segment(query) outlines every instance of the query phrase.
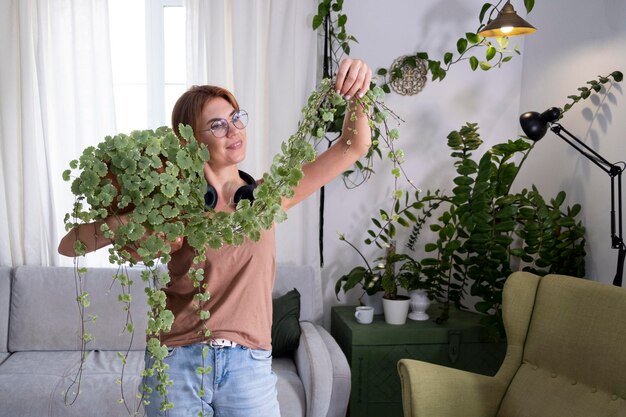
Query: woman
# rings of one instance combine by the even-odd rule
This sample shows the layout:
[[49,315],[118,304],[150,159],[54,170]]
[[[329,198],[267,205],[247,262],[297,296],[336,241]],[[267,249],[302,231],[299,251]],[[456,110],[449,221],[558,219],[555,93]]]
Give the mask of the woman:
[[[262,232],[259,242],[247,240],[241,246],[224,246],[218,250],[207,248],[205,264],[193,266],[194,250],[184,241],[173,242],[171,261],[167,264],[171,280],[164,290],[167,295],[167,308],[174,312],[175,319],[171,331],[162,335],[162,341],[171,351],[166,359],[173,384],[169,389],[167,400],[175,405],[168,416],[215,415],[221,417],[280,416],[276,393],[276,378],[271,369],[271,332],[272,306],[271,294],[274,281],[275,263],[274,228]],[[236,167],[246,157],[246,115],[230,92],[215,86],[193,87],[179,98],[173,110],[172,123],[177,135],[179,123],[191,125],[198,141],[207,145],[211,158],[203,168],[208,187],[206,203],[218,211],[233,212],[240,196],[245,198],[254,181]],[[346,115],[342,136],[331,148],[303,167],[304,176],[295,189],[293,197],[283,199],[282,206],[286,210],[300,202],[348,168],[369,149],[371,137],[367,116],[356,102],[351,101],[357,116],[353,121]],[[364,94],[370,88],[371,70],[363,61],[346,59],[339,64],[335,85],[336,91],[347,99]],[[59,253],[74,257],[73,245],[77,238],[87,245],[88,252],[112,243],[100,234],[99,223],[80,225],[77,230],[70,231],[60,242]],[[187,274],[191,266],[202,268],[211,297],[205,306],[211,314],[207,325],[213,334],[206,338],[193,296],[197,292]],[[146,409],[148,416],[162,416],[158,406],[164,400],[154,393]],[[113,231],[124,217],[109,217],[106,222]],[[196,368],[210,366],[213,372],[201,378]],[[153,378],[146,378],[145,383],[152,388],[157,384]],[[208,357],[203,360],[202,349],[210,346]],[[146,364],[150,364],[151,358],[146,354]]]

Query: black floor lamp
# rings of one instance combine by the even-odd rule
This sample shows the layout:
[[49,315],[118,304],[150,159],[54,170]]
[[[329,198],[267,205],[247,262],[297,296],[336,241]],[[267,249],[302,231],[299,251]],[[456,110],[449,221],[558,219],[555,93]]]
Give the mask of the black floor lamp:
[[[611,229],[611,241],[613,249],[618,249],[617,271],[613,281],[614,286],[622,286],[622,278],[626,248],[623,240],[622,229],[622,193],[621,178],[624,167],[609,162],[604,158],[556,122],[561,116],[560,109],[553,107],[541,113],[535,112],[526,112],[520,116],[520,124],[525,134],[530,140],[537,141],[543,138],[549,128],[560,137],[609,175],[611,183],[611,209],[610,213]],[[615,178],[617,178],[618,223],[616,229],[615,200]]]

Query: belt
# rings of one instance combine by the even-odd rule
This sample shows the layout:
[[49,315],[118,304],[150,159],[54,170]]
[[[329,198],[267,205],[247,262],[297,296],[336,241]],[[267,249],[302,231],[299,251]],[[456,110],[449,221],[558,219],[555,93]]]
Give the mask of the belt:
[[210,339],[205,342],[211,347],[214,348],[220,348],[229,347],[233,348],[239,345],[235,342],[225,339]]

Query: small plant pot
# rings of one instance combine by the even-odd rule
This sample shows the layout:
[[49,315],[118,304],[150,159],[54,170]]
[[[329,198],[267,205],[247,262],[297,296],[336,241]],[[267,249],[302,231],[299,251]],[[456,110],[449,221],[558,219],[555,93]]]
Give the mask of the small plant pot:
[[396,299],[388,299],[383,297],[382,301],[383,305],[384,315],[386,323],[393,325],[402,325],[406,323],[408,313],[410,304],[410,298],[406,296],[397,296]]

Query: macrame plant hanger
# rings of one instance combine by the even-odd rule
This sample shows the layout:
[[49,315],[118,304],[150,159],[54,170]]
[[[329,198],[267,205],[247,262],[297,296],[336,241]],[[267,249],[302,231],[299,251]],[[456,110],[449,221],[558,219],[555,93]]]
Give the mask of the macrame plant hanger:
[[[326,15],[324,23],[324,43],[323,66],[323,78],[331,78],[332,71],[332,48],[330,32],[331,28],[330,16]],[[320,267],[324,267],[323,241],[324,233],[324,214],[325,192],[325,188],[323,185],[320,190],[319,222],[319,247]],[[334,140],[333,140],[325,136],[327,143],[327,148],[331,147]]]

